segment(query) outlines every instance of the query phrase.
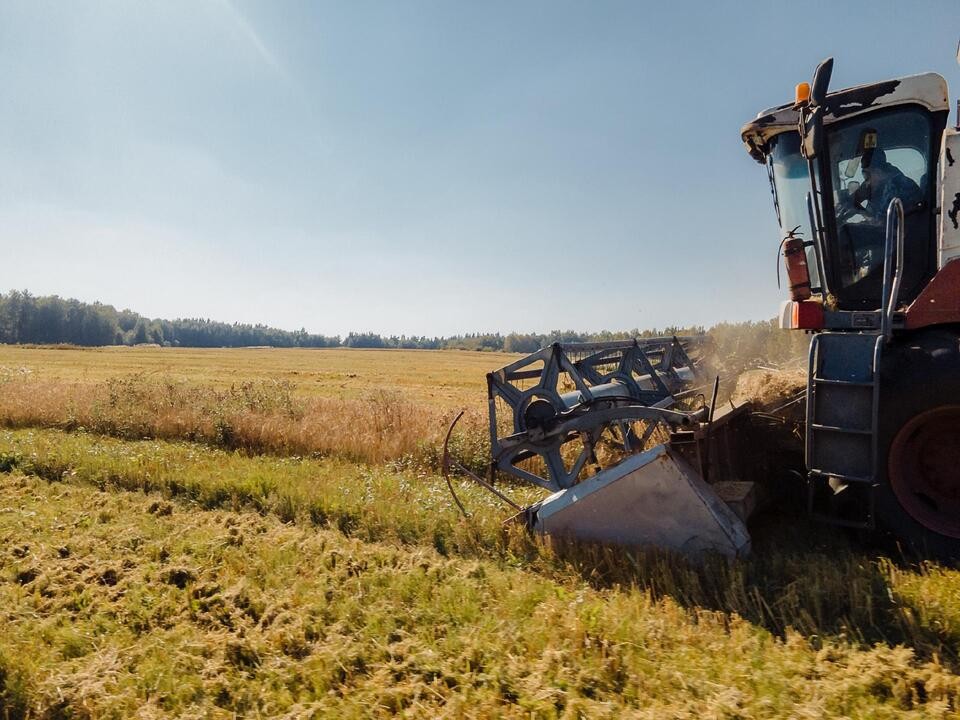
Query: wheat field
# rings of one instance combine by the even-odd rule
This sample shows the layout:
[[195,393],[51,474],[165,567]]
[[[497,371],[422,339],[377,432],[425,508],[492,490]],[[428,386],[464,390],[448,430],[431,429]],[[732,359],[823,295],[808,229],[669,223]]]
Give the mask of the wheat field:
[[[461,517],[438,473],[438,444],[454,412],[466,407],[469,416],[454,451],[478,465],[484,461],[485,373],[509,361],[509,356],[443,351],[102,349],[0,347],[0,716],[7,718],[195,717],[840,718],[956,717],[960,696],[960,575],[953,569],[900,556],[808,522],[790,508],[773,509],[753,524],[754,554],[743,561],[694,564],[662,552],[545,544],[505,520],[512,514],[476,486],[455,481],[471,517]],[[509,487],[521,503],[538,496],[532,489]]]

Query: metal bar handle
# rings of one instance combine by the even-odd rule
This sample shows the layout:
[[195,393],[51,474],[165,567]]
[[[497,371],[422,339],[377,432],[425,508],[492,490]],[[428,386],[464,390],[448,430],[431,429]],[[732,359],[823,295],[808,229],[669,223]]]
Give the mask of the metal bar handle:
[[818,223],[817,216],[814,207],[814,198],[812,192],[808,192],[806,198],[808,214],[812,230],[811,232],[815,258],[816,262],[817,282],[820,291],[826,300],[826,294],[827,282],[824,270],[823,256],[824,252],[823,247],[823,238],[821,229]]
[[888,343],[892,335],[892,318],[897,306],[903,271],[904,239],[904,217],[902,201],[896,197],[891,200],[886,213],[886,228],[885,241],[883,287],[881,309],[881,334]]

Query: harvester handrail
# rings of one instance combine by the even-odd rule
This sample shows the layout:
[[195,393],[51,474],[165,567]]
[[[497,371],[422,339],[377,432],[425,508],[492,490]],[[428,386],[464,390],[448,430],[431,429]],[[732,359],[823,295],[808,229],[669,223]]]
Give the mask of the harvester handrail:
[[[892,336],[892,319],[897,306],[900,287],[902,279],[904,243],[904,231],[903,206],[901,200],[896,197],[891,200],[886,213],[886,225],[883,286],[881,308],[881,333],[887,342]],[[895,255],[894,260],[894,242],[896,242]]]

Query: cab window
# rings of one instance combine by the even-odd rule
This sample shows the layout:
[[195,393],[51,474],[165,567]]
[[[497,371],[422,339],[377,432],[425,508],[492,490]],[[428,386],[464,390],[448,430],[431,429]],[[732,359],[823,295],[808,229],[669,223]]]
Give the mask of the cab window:
[[831,175],[835,221],[835,240],[831,251],[838,293],[853,307],[878,307],[882,290],[882,274],[887,209],[893,198],[899,198],[904,205],[906,256],[904,287],[907,293],[922,280],[927,270],[930,233],[929,203],[931,176],[931,122],[929,113],[921,109],[908,107],[863,116],[828,127],[829,171]]

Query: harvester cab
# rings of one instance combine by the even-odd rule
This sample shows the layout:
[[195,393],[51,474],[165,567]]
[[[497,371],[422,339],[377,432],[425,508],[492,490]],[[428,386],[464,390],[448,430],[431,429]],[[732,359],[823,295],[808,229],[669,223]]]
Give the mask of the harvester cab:
[[767,110],[742,127],[741,136],[751,156],[766,166],[780,227],[791,298],[781,306],[781,327],[812,332],[809,360],[805,449],[810,512],[837,524],[869,529],[879,527],[911,545],[941,556],[956,557],[960,548],[960,261],[960,128],[948,127],[949,101],[946,81],[939,74],[929,73],[829,92],[833,60],[818,65],[812,82],[797,85],[794,102]]
[[[775,207],[784,235],[802,239],[804,255],[791,254],[788,266],[792,303],[812,301],[817,307],[799,308],[790,305],[785,324],[792,327],[795,314],[805,329],[874,329],[880,329],[885,267],[895,269],[885,259],[888,213],[896,231],[904,236],[903,259],[896,257],[896,241],[892,248],[900,284],[896,303],[910,304],[937,274],[937,270],[960,252],[957,233],[946,233],[947,246],[938,250],[937,210],[941,203],[937,171],[942,150],[948,168],[953,157],[955,129],[944,135],[949,107],[946,81],[938,74],[930,73],[827,93],[833,62],[830,58],[818,67],[813,83],[797,85],[795,103],[764,111],[742,129],[742,137],[751,155],[768,167]],[[890,206],[895,198],[900,200],[901,209]],[[821,316],[820,309],[840,314]]]

